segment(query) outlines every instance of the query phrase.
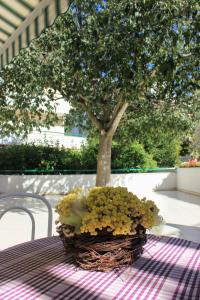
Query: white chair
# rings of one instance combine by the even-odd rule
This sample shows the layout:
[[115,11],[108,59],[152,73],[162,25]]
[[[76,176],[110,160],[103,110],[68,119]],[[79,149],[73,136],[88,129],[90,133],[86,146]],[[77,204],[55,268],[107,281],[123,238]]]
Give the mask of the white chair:
[[[52,234],[52,209],[49,202],[42,196],[36,194],[30,193],[10,193],[8,194],[4,194],[0,195],[0,202],[6,199],[7,201],[15,199],[34,198],[35,198],[42,201],[47,207],[48,211],[48,218],[47,235],[49,238]],[[8,211],[15,210],[21,210],[27,213],[30,217],[32,225],[31,240],[34,240],[35,236],[35,220],[33,215],[31,211],[28,209],[20,205],[15,205],[7,208],[2,212],[0,212],[0,221],[2,217],[2,216],[8,212]]]

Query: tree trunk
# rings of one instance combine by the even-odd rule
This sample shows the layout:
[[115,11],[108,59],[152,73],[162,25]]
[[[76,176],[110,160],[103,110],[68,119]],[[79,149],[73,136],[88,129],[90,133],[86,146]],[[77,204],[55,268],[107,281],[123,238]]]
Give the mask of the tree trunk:
[[112,139],[113,135],[111,135],[105,132],[106,133],[101,134],[99,144],[98,154],[97,171],[96,182],[96,186],[104,186],[108,185],[110,181],[111,165],[111,155]]
[[80,97],[79,101],[82,106],[87,113],[93,125],[97,128],[100,133],[100,137],[98,153],[97,171],[96,182],[96,186],[105,186],[110,183],[111,163],[111,153],[112,139],[118,126],[121,119],[128,106],[128,103],[123,101],[120,99],[114,108],[113,112],[110,116],[109,122],[105,125],[105,121],[99,120],[92,110],[91,105],[87,99],[83,95],[79,95]]
[[[98,153],[97,170],[96,182],[96,186],[104,186],[109,185],[110,181],[111,167],[111,155],[112,139],[114,134],[125,111],[128,106],[128,102],[121,103],[117,104],[117,105],[110,123],[107,127],[107,131],[106,131],[100,126],[100,137]],[[97,123],[95,120],[95,124],[98,125]],[[99,128],[99,126],[96,127]]]

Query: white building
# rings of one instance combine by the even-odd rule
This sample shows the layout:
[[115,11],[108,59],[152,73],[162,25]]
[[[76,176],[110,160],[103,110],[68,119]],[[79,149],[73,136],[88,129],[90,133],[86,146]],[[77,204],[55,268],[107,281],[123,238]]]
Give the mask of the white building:
[[84,142],[85,144],[86,139],[84,136],[80,135],[78,130],[77,128],[73,128],[71,132],[67,134],[65,133],[64,128],[64,120],[65,114],[69,113],[70,107],[68,103],[62,99],[59,99],[57,102],[56,112],[59,118],[58,123],[48,129],[42,127],[40,131],[34,130],[28,135],[25,141],[24,140],[22,141],[11,136],[11,137],[0,139],[0,144],[4,144],[23,143],[21,142],[30,143],[41,144],[46,145],[44,144],[57,145],[62,146],[66,148],[80,148],[80,147]]
[[66,148],[80,148],[81,144],[85,143],[85,137],[79,136],[75,129],[73,129],[69,136],[64,133],[64,126],[58,125],[55,126],[50,128],[50,129],[43,128],[42,127],[41,132],[37,131],[34,131],[28,135],[26,142],[29,143],[42,144],[46,144],[57,145],[62,146]]
[[27,138],[27,143],[31,143],[33,142],[37,144],[50,144],[62,146],[66,148],[80,148],[80,146],[84,143],[85,143],[86,138],[80,135],[78,130],[77,128],[73,128],[71,132],[67,135],[64,131],[64,120],[65,114],[69,113],[70,107],[70,105],[63,99],[59,99],[57,102],[56,112],[58,116],[59,120],[57,124],[56,124],[49,129],[45,128],[41,128],[40,132],[36,130],[29,134]]

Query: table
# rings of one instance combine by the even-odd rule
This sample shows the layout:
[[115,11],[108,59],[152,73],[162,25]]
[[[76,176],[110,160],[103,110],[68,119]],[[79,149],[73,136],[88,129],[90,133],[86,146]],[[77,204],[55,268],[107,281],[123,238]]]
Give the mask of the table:
[[96,299],[101,300],[131,300],[135,299],[142,300],[152,299],[161,300],[171,299],[200,300],[200,244],[172,237],[158,237],[149,235],[142,257],[137,260],[132,267],[118,271],[112,271],[107,273],[95,272],[90,272],[78,269],[72,264],[72,260],[70,255],[66,255],[61,242],[58,237],[45,238],[22,244],[16,246],[0,252],[0,299],[6,300],[11,299],[29,300],[34,299],[55,299],[92,300]]

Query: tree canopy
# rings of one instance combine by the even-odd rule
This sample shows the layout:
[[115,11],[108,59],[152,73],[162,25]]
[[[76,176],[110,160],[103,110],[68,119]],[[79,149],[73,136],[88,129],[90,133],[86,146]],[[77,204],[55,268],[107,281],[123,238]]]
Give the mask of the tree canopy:
[[69,118],[78,124],[96,128],[99,133],[100,139],[98,167],[98,184],[105,184],[109,181],[111,146],[112,138],[125,112],[129,111],[132,119],[136,119],[140,116],[156,115],[160,120],[169,119],[171,115],[192,118],[196,117],[196,113],[199,109],[199,103],[197,99],[199,68],[199,48],[198,43],[199,15],[199,3],[195,0],[161,0],[157,1],[151,0],[134,1],[130,0],[98,0],[73,0],[66,15],[59,17],[53,26],[42,33],[40,37],[32,42],[29,48],[22,50],[19,56],[1,71],[0,92],[0,101],[1,111],[0,116],[1,134],[11,132],[21,133],[23,129],[26,132],[42,124],[50,125],[55,120],[53,116],[55,102],[58,92],[67,101],[71,103],[72,107]]

